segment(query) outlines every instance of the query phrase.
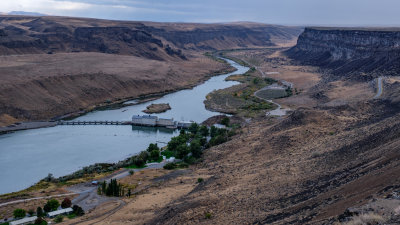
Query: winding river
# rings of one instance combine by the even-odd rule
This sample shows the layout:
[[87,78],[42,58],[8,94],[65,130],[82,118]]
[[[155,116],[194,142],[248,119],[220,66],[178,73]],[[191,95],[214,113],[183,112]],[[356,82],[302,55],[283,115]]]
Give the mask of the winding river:
[[[0,185],[0,194],[12,192],[27,188],[51,173],[56,177],[69,174],[87,165],[102,162],[117,162],[146,149],[149,143],[158,142],[161,147],[179,132],[167,129],[125,126],[97,125],[86,125],[84,126],[63,126],[21,131],[0,136],[0,177],[2,185]],[[192,89],[183,90],[166,95],[157,100],[113,110],[96,111],[77,118],[74,120],[118,120],[123,121],[130,120],[132,115],[143,114],[142,112],[150,103],[169,103],[172,109],[157,116],[179,120],[190,120],[201,122],[212,116],[220,114],[206,110],[203,102],[207,94],[213,90],[227,88],[238,83],[224,79],[233,74],[240,74],[245,72],[249,69],[230,60],[226,60],[238,70],[224,75],[215,76]]]

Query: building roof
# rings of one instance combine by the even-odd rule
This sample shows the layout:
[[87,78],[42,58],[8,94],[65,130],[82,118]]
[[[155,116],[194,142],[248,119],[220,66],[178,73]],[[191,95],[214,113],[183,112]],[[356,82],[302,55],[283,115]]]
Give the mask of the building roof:
[[61,209],[56,211],[50,212],[48,214],[49,217],[55,216],[66,213],[72,212],[74,210],[71,208],[64,208],[66,209]]
[[37,216],[32,216],[34,217],[27,217],[19,220],[13,221],[8,224],[12,225],[16,225],[23,224],[30,222],[34,222],[37,218]]

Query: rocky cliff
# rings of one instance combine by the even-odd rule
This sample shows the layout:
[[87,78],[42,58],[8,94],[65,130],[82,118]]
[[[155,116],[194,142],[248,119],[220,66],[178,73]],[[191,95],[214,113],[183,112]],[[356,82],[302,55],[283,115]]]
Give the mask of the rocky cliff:
[[306,28],[299,38],[296,46],[290,49],[287,53],[290,57],[299,61],[304,64],[319,66],[325,68],[332,69],[334,74],[351,76],[355,74],[354,78],[360,78],[359,74],[364,74],[363,79],[370,79],[382,75],[398,75],[400,72],[400,29],[345,28]]
[[301,32],[303,28],[297,27],[290,27],[253,23],[238,23],[216,24],[177,24],[173,25],[164,23],[151,23],[147,22],[143,28],[143,29],[172,43],[179,48],[195,50],[214,50],[238,48],[274,46],[278,41],[289,41],[295,39]]

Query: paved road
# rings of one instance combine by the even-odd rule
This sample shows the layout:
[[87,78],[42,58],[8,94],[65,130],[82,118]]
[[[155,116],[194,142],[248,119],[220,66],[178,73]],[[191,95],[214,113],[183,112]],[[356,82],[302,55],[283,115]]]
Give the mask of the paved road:
[[374,95],[374,99],[376,99],[380,97],[382,95],[383,91],[383,77],[379,77],[377,80],[377,92],[375,96]]

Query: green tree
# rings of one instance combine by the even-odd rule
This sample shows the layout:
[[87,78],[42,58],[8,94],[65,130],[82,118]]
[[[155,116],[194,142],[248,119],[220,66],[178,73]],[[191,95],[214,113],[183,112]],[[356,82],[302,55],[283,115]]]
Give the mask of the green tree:
[[211,137],[215,137],[217,134],[218,128],[214,127],[216,126],[211,126],[210,131],[210,135]]
[[37,217],[41,217],[45,216],[45,214],[42,208],[41,207],[37,207],[36,213]]
[[200,158],[202,154],[202,152],[201,145],[199,140],[195,140],[191,142],[190,147],[190,152],[191,152],[193,157],[198,158]]
[[229,117],[225,117],[221,120],[221,124],[227,126],[229,126],[230,120],[230,118]]
[[217,136],[213,138],[212,137],[209,143],[212,147],[213,146],[221,144],[227,141],[227,138],[223,135],[219,135]]
[[63,215],[59,215],[55,217],[54,222],[57,223],[61,223],[63,221],[64,217]]
[[157,150],[159,151],[160,150],[157,144],[150,143],[147,149],[147,152],[151,153],[152,151]]
[[59,200],[53,199],[48,200],[47,202],[44,206],[44,210],[45,212],[49,212],[57,210],[60,205],[61,204],[57,201]]
[[154,160],[155,161],[159,159],[160,155],[160,154],[159,150],[153,150],[152,152],[151,150],[150,156],[151,160]]
[[198,132],[199,126],[197,123],[192,123],[188,130],[189,130],[189,132],[193,133],[191,134],[196,134]]
[[186,144],[187,143],[184,143],[177,146],[176,151],[176,158],[181,159],[183,159],[190,151],[190,150]]
[[31,218],[35,212],[34,209],[30,209],[28,210],[28,214]]
[[72,206],[72,203],[70,199],[68,198],[66,198],[62,201],[61,206],[63,209],[65,208],[68,208]]
[[43,218],[39,217],[35,220],[35,223],[33,224],[38,225],[47,225],[46,219],[45,221]]
[[84,215],[85,212],[84,211],[80,206],[76,205],[75,205],[71,208],[73,209],[73,213],[78,216],[80,216]]
[[14,210],[13,213],[14,218],[24,218],[26,215],[26,211],[23,209],[18,208]]
[[209,130],[207,126],[203,125],[202,125],[199,130],[201,135],[205,137],[207,137],[209,134]]

